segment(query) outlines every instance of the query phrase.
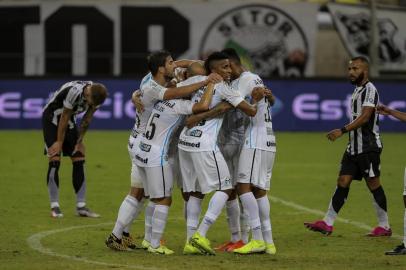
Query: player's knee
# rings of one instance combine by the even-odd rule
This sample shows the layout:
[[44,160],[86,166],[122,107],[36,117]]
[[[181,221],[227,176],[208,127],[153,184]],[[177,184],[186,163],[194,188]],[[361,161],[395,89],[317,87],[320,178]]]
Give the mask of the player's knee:
[[52,162],[60,162],[60,158],[61,159],[59,154],[54,156],[53,156],[49,158],[49,162],[51,163]]
[[135,198],[139,201],[141,201],[143,199],[144,195],[144,190],[143,188],[131,187],[129,194],[131,196]]
[[350,176],[339,176],[339,178],[337,180],[337,185],[343,188],[348,188],[350,185],[352,180]]
[[78,158],[83,158],[84,160],[85,154],[80,151],[77,151],[73,153],[71,157],[73,158],[71,159]]
[[370,191],[371,191],[375,190],[381,186],[379,178],[375,177],[373,178],[369,178],[366,182],[367,185]]
[[189,202],[190,195],[191,194],[187,192],[183,192],[182,190],[182,196],[183,200],[187,202],[188,200]]
[[406,195],[403,195],[404,208],[405,207],[406,209]]

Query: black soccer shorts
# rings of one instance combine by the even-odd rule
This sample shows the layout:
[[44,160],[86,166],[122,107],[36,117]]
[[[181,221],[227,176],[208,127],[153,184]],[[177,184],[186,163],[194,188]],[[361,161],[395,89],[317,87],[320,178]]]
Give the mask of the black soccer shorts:
[[[43,132],[44,139],[45,145],[44,152],[45,156],[47,153],[47,149],[53,145],[53,143],[55,143],[57,139],[57,133],[58,127],[48,120],[46,116],[42,118]],[[62,150],[63,156],[69,156],[71,157],[75,147],[77,141],[79,136],[79,133],[76,124],[75,125],[72,129],[67,128],[67,129],[62,147]]]
[[363,177],[366,181],[367,180],[372,177],[380,177],[380,152],[372,152],[364,153],[356,155],[351,155],[346,151],[345,151],[342,158],[341,162],[341,166],[340,170],[339,175],[352,175],[354,180],[362,180]]

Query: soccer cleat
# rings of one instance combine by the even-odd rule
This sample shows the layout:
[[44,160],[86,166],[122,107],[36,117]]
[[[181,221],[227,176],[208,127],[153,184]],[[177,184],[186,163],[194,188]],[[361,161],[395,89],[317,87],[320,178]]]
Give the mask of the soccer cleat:
[[123,232],[122,240],[122,244],[128,248],[133,250],[138,248],[135,243],[133,239],[130,234],[124,234]]
[[329,226],[326,222],[322,220],[319,220],[312,223],[310,222],[305,222],[304,224],[308,229],[313,231],[320,232],[325,235],[327,236],[331,234],[333,231],[333,226]]
[[59,207],[55,207],[51,208],[51,217],[56,218],[62,218],[63,216],[63,215]]
[[195,248],[199,249],[202,253],[206,253],[210,255],[215,255],[215,251],[211,248],[210,243],[210,242],[207,238],[203,236],[198,232],[197,232],[195,233],[194,233],[190,240],[190,242]]
[[367,236],[372,237],[390,236],[392,235],[392,231],[389,227],[389,229],[387,229],[383,227],[377,226],[371,232],[367,234]]
[[118,251],[128,251],[129,249],[123,244],[122,240],[117,238],[114,234],[110,234],[108,238],[107,238],[105,242],[106,246],[113,250]]
[[195,247],[188,241],[185,245],[183,250],[183,254],[186,255],[203,255],[206,253],[203,253],[198,249]]
[[152,244],[148,241],[144,239],[143,240],[141,244],[142,248],[142,249],[147,250],[151,245]]
[[229,241],[226,242],[214,248],[215,251],[222,252],[226,252],[228,248],[234,244],[233,242]]
[[252,240],[242,247],[237,249],[234,249],[233,252],[239,254],[246,254],[261,253],[265,251],[266,249],[266,245],[264,241],[262,240],[253,240],[252,238]]
[[406,255],[406,248],[403,242],[402,244],[401,244],[393,249],[393,250],[385,252],[385,255]]
[[171,250],[165,246],[160,245],[158,248],[154,248],[150,245],[148,248],[148,252],[155,253],[155,254],[168,255],[174,254],[174,252],[175,251]]
[[96,218],[100,217],[100,215],[90,210],[89,208],[85,207],[77,207],[76,210],[77,215],[81,217],[87,217]]
[[266,244],[266,248],[265,253],[273,255],[276,254],[276,248],[274,244]]
[[229,245],[225,251],[228,252],[232,252],[236,249],[240,248],[246,244],[241,240],[240,240],[236,242],[231,244],[232,245]]

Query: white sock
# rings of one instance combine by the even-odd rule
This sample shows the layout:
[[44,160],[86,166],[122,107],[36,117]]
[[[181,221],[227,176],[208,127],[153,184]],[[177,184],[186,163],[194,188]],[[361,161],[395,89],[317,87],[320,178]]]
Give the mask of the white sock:
[[59,202],[51,202],[50,205],[51,205],[51,209],[56,207],[60,207]]
[[199,219],[201,211],[201,209],[202,199],[197,198],[192,196],[191,195],[187,204],[187,242],[191,237],[197,230],[197,228],[199,224]]
[[240,208],[241,214],[240,212],[240,217],[241,235],[241,239],[244,243],[248,243],[249,239],[250,226],[249,225],[249,217],[245,209],[244,209],[241,204]]
[[156,205],[155,208],[152,218],[152,229],[151,246],[154,248],[158,248],[160,245],[160,241],[164,231],[166,224],[169,210],[169,206],[163,205]]
[[130,223],[123,229],[123,232],[128,233],[130,233],[131,227],[134,221],[138,216],[142,210],[144,206],[145,200],[145,198],[142,198],[139,202],[133,216],[132,215]]
[[78,207],[76,208],[82,208],[86,206],[86,202],[77,202],[76,206]]
[[249,217],[249,221],[252,232],[252,239],[255,240],[263,240],[262,232],[261,228],[261,224],[259,215],[259,211],[257,202],[252,192],[241,194],[240,199],[245,210],[246,210]]
[[134,215],[134,214],[137,210],[138,205],[139,203],[137,199],[129,195],[127,195],[123,201],[119,209],[117,220],[113,230],[113,234],[118,238],[121,239],[124,228],[130,224]]
[[259,212],[261,223],[262,232],[264,240],[267,244],[273,244],[272,229],[270,215],[270,204],[267,196],[265,196],[258,199],[257,200],[259,211]]
[[212,224],[213,224],[220,214],[227,201],[229,196],[224,192],[220,191],[216,191],[210,200],[209,205],[209,206],[203,219],[199,226],[198,231],[201,235],[205,237],[208,230]]
[[226,203],[226,207],[227,219],[229,228],[231,235],[231,242],[236,243],[234,242],[238,242],[241,238],[240,235],[240,210],[239,203],[237,199],[233,199],[235,200],[227,201]]
[[374,198],[372,198],[374,207],[375,207],[376,211],[376,213],[378,221],[378,226],[382,227],[386,229],[388,229],[390,228],[388,219],[388,215],[386,211],[379,206],[376,202]]
[[334,223],[336,219],[338,214],[337,214],[332,205],[332,201],[331,200],[327,211],[323,220],[325,221],[327,225],[332,226],[333,226]]
[[406,209],[405,207],[404,220],[404,231],[403,242],[406,248]]
[[155,208],[156,204],[154,202],[150,201],[149,202],[146,208],[145,209],[145,227],[144,238],[146,241],[151,242],[152,228],[152,218]]

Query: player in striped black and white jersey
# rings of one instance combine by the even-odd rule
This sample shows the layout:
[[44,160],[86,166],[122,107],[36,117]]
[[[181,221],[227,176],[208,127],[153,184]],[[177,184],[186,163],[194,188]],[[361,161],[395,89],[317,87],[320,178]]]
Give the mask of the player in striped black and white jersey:
[[373,203],[376,210],[378,221],[378,226],[373,229],[368,235],[373,237],[378,236],[390,236],[392,232],[389,225],[387,210],[387,202],[385,194],[380,182],[380,157],[382,149],[382,143],[380,139],[379,128],[379,118],[375,109],[379,102],[379,95],[374,85],[369,81],[368,76],[369,63],[367,59],[363,57],[355,57],[348,64],[349,78],[352,84],[356,85],[351,100],[351,122],[340,129],[334,129],[327,134],[327,138],[331,141],[335,141],[345,133],[349,132],[349,142],[342,159],[336,190],[332,198],[327,212],[323,220],[316,221],[312,223],[305,223],[305,226],[312,230],[321,232],[328,235],[332,233],[334,221],[347,198],[352,180],[361,180],[364,178],[368,187],[374,198]]
[[[45,152],[48,156],[49,164],[47,175],[47,181],[48,189],[51,205],[51,217],[62,217],[63,215],[60,209],[59,202],[59,178],[60,154],[70,157],[73,165],[72,178],[73,185],[77,196],[77,207],[76,211],[79,216],[94,217],[100,216],[88,209],[85,202],[86,186],[84,171],[85,153],[85,148],[83,142],[85,134],[95,112],[104,101],[107,96],[107,90],[102,84],[94,83],[90,81],[74,81],[63,84],[53,95],[43,109],[42,121],[45,146]],[[85,113],[81,121],[79,131],[76,122],[76,115],[85,111]]]
[[209,84],[205,90],[201,100],[197,103],[187,100],[176,99],[161,101],[155,104],[149,119],[145,136],[142,136],[138,144],[133,149],[135,159],[144,188],[145,194],[156,204],[153,216],[151,221],[152,225],[150,238],[152,243],[148,249],[149,252],[168,255],[174,253],[169,249],[160,245],[160,239],[163,233],[165,226],[169,208],[171,204],[171,196],[173,184],[173,165],[168,162],[168,149],[174,131],[183,121],[185,115],[207,111],[213,95],[213,84]]
[[[385,252],[386,255],[406,255],[406,169],[405,167],[404,180],[403,195],[403,199],[405,210],[404,209],[403,234],[403,240],[401,244],[397,246],[392,250]],[[379,113],[380,114],[385,115],[389,115],[396,118],[401,121],[406,122],[406,112],[401,112],[381,104],[382,105],[379,105],[377,109]]]
[[[225,204],[232,190],[232,186],[227,165],[222,155],[219,151],[217,143],[217,136],[222,124],[222,117],[217,117],[212,119],[204,120],[196,126],[192,128],[184,128],[179,139],[179,154],[183,184],[183,191],[191,193],[187,208],[189,212],[189,204],[193,201],[192,198],[202,199],[204,195],[214,190],[217,190],[210,201],[208,209],[198,229],[199,215],[200,211],[196,211],[187,215],[188,235],[194,234],[185,245],[192,245],[197,248],[202,252],[210,254],[214,254],[209,241],[206,237],[206,233],[211,225],[217,218]],[[212,108],[218,104],[224,99],[251,116],[256,114],[257,110],[256,105],[251,105],[244,100],[237,91],[233,91],[227,83],[223,82],[215,85],[215,92],[210,107]],[[226,81],[230,81],[231,71],[228,56],[223,53],[215,52],[209,56],[205,63],[206,70],[209,71],[219,73]],[[199,100],[199,91],[191,100]],[[257,96],[258,100],[263,97],[263,92]],[[196,226],[191,226],[194,222]]]
[[[189,96],[203,86],[206,86],[209,82],[216,83],[223,79],[217,74],[210,74],[204,81],[182,87],[168,88],[165,85],[174,77],[174,71],[178,64],[181,66],[187,67],[192,61],[182,60],[175,62],[168,51],[159,51],[151,53],[147,58],[149,72],[142,80],[140,87],[141,95],[140,99],[144,106],[144,110],[137,113],[134,127],[131,133],[129,141],[129,146],[130,156],[132,160],[131,179],[130,193],[126,196],[120,207],[117,220],[112,232],[105,242],[108,247],[117,250],[125,250],[128,248],[135,248],[133,241],[129,234],[129,227],[134,219],[137,217],[143,206],[144,191],[135,162],[135,158],[131,154],[131,148],[138,143],[138,139],[145,134],[149,118],[156,102]],[[151,218],[155,210],[155,203],[150,201],[146,208],[145,213],[146,231],[151,229],[150,223]],[[147,249],[150,244],[149,239],[144,239],[142,246]]]

